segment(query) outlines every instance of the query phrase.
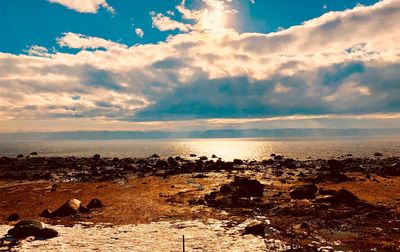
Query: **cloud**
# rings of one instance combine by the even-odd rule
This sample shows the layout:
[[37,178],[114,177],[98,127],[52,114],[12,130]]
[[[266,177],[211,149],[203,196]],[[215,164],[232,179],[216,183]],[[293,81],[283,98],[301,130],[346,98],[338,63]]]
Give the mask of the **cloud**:
[[52,3],[56,3],[64,6],[72,10],[74,10],[81,13],[97,13],[99,8],[102,7],[106,9],[109,13],[115,14],[115,10],[105,1],[107,0],[47,0]]
[[41,46],[35,45],[34,45],[29,48],[29,49],[24,52],[27,52],[29,55],[34,56],[45,57],[49,57],[50,55],[49,50],[46,48]]
[[144,32],[141,28],[137,28],[135,29],[135,33],[139,38],[143,38],[144,34]]
[[400,1],[385,0],[369,7],[360,7],[342,12],[329,12],[320,17],[282,31],[267,34],[253,33],[239,33],[231,29],[223,29],[217,37],[207,31],[194,29],[171,36],[165,41],[155,44],[136,45],[129,47],[107,40],[68,32],[58,40],[60,45],[80,49],[95,49],[100,48],[104,50],[82,50],[75,54],[57,52],[47,55],[43,48],[32,48],[32,55],[17,55],[0,53],[0,109],[2,118],[25,120],[50,120],[69,119],[94,120],[98,122],[120,122],[124,127],[131,122],[136,125],[153,122],[181,120],[185,122],[199,120],[204,123],[209,120],[219,120],[222,126],[225,119],[248,120],[267,118],[283,118],[304,116],[367,115],[395,114],[400,111],[399,93],[400,49],[398,42],[400,35]]
[[159,13],[151,12],[150,14],[152,19],[152,23],[153,27],[158,29],[161,31],[178,30],[183,32],[187,32],[191,29],[191,25],[186,24],[173,20],[170,18]]
[[83,35],[70,32],[66,32],[68,33],[63,33],[63,37],[57,38],[57,42],[59,46],[63,47],[67,47],[77,49],[100,49],[98,48],[108,49],[114,47],[126,47],[126,45],[121,44],[108,40],[103,39],[101,38]]

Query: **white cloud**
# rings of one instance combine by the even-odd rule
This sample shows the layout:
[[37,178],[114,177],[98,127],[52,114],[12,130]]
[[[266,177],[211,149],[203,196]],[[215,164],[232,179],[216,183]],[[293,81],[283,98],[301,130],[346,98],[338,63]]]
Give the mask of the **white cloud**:
[[101,7],[105,8],[108,11],[113,14],[115,14],[115,10],[105,1],[107,0],[48,0],[49,2],[54,3],[60,4],[68,8],[76,11],[82,13],[97,13],[98,9]]
[[186,24],[173,20],[169,17],[165,16],[160,13],[156,14],[158,13],[151,12],[150,14],[152,19],[152,24],[153,26],[161,31],[178,30],[184,32],[188,32],[190,29],[191,25]]
[[121,44],[108,40],[103,39],[101,38],[83,35],[70,32],[66,33],[64,33],[62,37],[58,38],[57,39],[57,43],[62,47],[67,47],[77,49],[96,49],[101,48],[108,49],[114,47],[126,47],[126,45]]
[[135,29],[135,33],[139,38],[143,38],[144,34],[144,32],[141,28],[137,28]]
[[41,46],[35,45],[34,45],[29,48],[29,49],[24,52],[27,52],[29,55],[34,56],[45,57],[49,57],[50,55],[50,54],[47,48]]

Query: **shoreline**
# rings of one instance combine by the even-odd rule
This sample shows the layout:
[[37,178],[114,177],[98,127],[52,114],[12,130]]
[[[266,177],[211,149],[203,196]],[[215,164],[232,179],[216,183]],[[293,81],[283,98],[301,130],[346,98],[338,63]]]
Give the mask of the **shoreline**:
[[[265,230],[269,230],[265,237],[255,236],[262,241],[273,239],[288,245],[295,236],[298,248],[310,248],[313,242],[319,242],[317,247],[330,246],[341,250],[374,249],[392,251],[400,249],[400,164],[400,157],[357,158],[349,156],[340,159],[296,160],[277,155],[262,161],[249,161],[236,159],[232,162],[203,157],[192,157],[192,159],[174,158],[163,159],[155,155],[151,157],[134,159],[104,158],[97,155],[89,158],[34,157],[28,158],[0,158],[0,169],[2,176],[0,180],[0,210],[0,225],[8,225],[16,223],[6,219],[13,213],[18,213],[21,219],[38,219],[48,224],[73,228],[83,222],[95,225],[109,223],[115,228],[127,225],[152,225],[151,223],[182,221],[188,223],[195,221],[206,223],[209,219],[228,223],[224,232],[241,225],[250,219],[263,223]],[[65,217],[44,218],[39,216],[45,208],[53,211],[73,197],[87,204],[92,198],[99,198],[105,205],[100,209]],[[293,190],[311,183],[319,190],[309,197],[302,199],[293,198]],[[247,196],[241,194],[241,186],[251,185],[255,181],[263,186],[262,195]],[[336,204],[333,200],[335,194],[344,189],[351,194]],[[238,178],[246,178],[250,181],[238,186]],[[253,193],[258,187],[251,187]]]

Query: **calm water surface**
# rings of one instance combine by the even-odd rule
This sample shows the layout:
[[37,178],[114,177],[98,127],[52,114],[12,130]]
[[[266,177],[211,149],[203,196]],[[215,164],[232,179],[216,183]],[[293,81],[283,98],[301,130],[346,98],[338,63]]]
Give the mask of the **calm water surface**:
[[210,157],[214,154],[226,160],[231,160],[235,158],[262,160],[268,158],[273,153],[282,154],[288,157],[304,159],[309,157],[316,158],[325,158],[336,157],[350,153],[356,156],[364,157],[371,156],[376,152],[380,152],[387,156],[400,156],[400,137],[390,138],[363,138],[307,139],[303,138],[299,139],[213,139],[141,140],[100,140],[80,141],[72,140],[54,141],[6,142],[0,142],[0,156],[15,156],[19,154],[26,155],[33,151],[39,152],[41,156],[76,156],[80,157],[91,156],[98,153],[105,157],[146,157],[156,153],[162,157],[175,156],[187,157],[193,153],[199,155],[204,155]]

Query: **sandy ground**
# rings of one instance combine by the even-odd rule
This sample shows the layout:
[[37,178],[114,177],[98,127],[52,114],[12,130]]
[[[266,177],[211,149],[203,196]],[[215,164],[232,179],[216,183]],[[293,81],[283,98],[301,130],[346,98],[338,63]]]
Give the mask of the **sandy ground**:
[[[56,238],[47,240],[22,241],[20,245],[14,248],[17,251],[130,251],[182,251],[182,236],[185,235],[185,247],[186,251],[265,251],[267,247],[271,251],[281,251],[287,248],[283,243],[274,240],[266,241],[260,237],[249,235],[241,236],[242,231],[247,222],[233,228],[228,228],[225,222],[214,220],[209,220],[207,225],[200,221],[170,222],[159,222],[147,224],[131,225],[125,225],[110,227],[102,225],[97,225],[88,227],[82,224],[78,224],[73,227],[55,226],[50,226],[59,232],[60,236]],[[0,233],[5,233],[10,227],[3,224],[0,228]]]

